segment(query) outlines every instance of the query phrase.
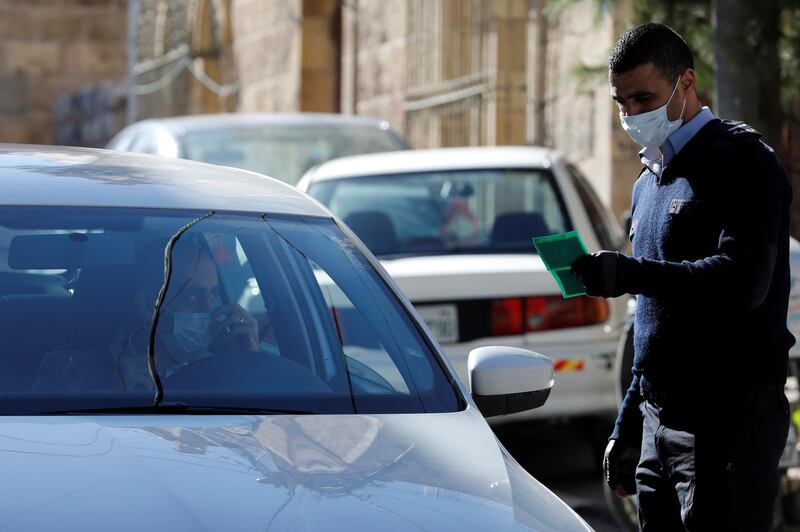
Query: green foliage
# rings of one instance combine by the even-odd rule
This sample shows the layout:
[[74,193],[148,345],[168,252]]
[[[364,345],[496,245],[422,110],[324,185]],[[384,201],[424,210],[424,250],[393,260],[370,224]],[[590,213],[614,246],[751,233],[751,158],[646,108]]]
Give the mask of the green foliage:
[[572,68],[571,73],[577,81],[579,85],[591,85],[599,82],[604,83],[607,81],[608,71],[605,63],[601,65],[593,66],[583,64],[579,64]]
[[[568,8],[578,2],[580,0],[545,0],[545,6],[544,11],[547,16],[557,16],[559,15]],[[611,8],[616,0],[593,0],[596,8],[594,21],[596,24],[600,22],[603,14]]]
[[[683,36],[694,53],[698,95],[703,102],[713,105],[715,62],[711,21],[712,15],[711,0],[633,0],[633,18],[630,22],[630,27],[647,22],[658,22],[669,26]],[[781,70],[781,103],[786,116],[800,123],[800,116],[792,112],[794,102],[800,94],[800,0],[783,0],[780,27],[779,54]],[[546,15],[556,16],[575,3],[577,0],[546,0]],[[582,79],[605,75],[605,67],[578,66],[572,73]],[[620,4],[623,0],[594,0],[597,21],[615,4]],[[728,0],[748,2],[757,0]]]
[[[670,26],[683,36],[694,52],[696,64],[698,91],[704,101],[710,102],[714,92],[714,68],[715,62],[713,46],[711,20],[711,0],[634,0],[634,25],[650,21],[662,23]],[[800,0],[783,0],[780,25],[779,54],[781,70],[781,103],[786,116],[792,117],[792,102],[800,92]],[[735,0],[749,2],[755,0]]]
[[667,25],[683,36],[692,50],[695,61],[695,69],[697,73],[697,90],[701,100],[707,103],[711,102],[714,91],[714,58],[711,23],[711,1],[681,0],[634,0],[634,18],[632,26],[648,22],[655,22]]
[[797,95],[800,88],[800,7],[797,2],[789,2],[782,15],[781,24],[781,38],[779,42],[779,50],[781,70],[781,102],[786,115],[796,122],[800,121],[800,117],[796,116],[792,104]]

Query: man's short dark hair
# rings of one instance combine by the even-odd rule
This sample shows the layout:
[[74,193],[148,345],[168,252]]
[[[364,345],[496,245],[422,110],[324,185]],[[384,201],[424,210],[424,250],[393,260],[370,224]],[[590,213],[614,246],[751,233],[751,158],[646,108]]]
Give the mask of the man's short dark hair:
[[611,50],[608,63],[609,71],[614,75],[621,74],[648,63],[652,63],[665,79],[675,81],[686,68],[694,68],[693,55],[688,45],[679,34],[667,26],[655,23],[648,23],[631,28],[623,34]]

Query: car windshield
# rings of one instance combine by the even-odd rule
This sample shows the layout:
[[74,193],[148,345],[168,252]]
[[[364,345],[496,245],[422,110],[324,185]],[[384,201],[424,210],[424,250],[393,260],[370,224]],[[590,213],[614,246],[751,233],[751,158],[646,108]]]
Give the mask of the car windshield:
[[570,231],[572,227],[561,197],[549,171],[534,169],[493,169],[399,174],[327,180],[313,184],[307,192],[327,206],[356,233],[376,256],[469,253],[535,252],[531,237]]
[[463,408],[451,378],[420,334],[415,323],[372,266],[331,219],[299,216],[127,209],[15,208],[0,209],[0,415],[150,410],[215,412],[242,411],[311,413],[444,412]]
[[352,155],[399,150],[408,146],[390,130],[372,126],[345,124],[334,127],[318,124],[308,125],[275,125],[256,127],[219,127],[207,130],[191,130],[186,132],[181,139],[182,158],[250,170],[274,177],[291,184],[297,183],[302,175],[313,166],[334,158]]

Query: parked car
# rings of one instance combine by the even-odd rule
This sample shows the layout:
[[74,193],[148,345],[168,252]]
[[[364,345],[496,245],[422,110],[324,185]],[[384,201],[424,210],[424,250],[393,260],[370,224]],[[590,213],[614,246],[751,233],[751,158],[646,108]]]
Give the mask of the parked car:
[[124,128],[106,146],[111,149],[182,158],[254,171],[294,184],[306,170],[315,165],[337,157],[369,153],[408,149],[408,144],[389,126],[388,122],[367,117],[308,113],[283,114],[271,113],[225,113],[142,120]]
[[0,149],[0,338],[3,342],[0,378],[0,512],[4,528],[24,530],[267,530],[591,530],[571,509],[523,470],[498,442],[478,409],[489,415],[536,407],[546,399],[553,382],[553,364],[547,357],[512,347],[478,348],[469,356],[471,391],[461,382],[413,307],[374,258],[330,212],[289,185],[248,172],[199,163],[89,149],[2,145]]
[[340,158],[309,170],[297,186],[325,205],[351,228],[379,259],[408,297],[440,343],[463,381],[468,379],[468,353],[477,347],[497,343],[535,349],[556,361],[557,383],[546,407],[496,420],[511,421],[531,417],[613,416],[616,410],[613,364],[625,309],[624,299],[612,300],[584,297],[565,299],[532,245],[532,237],[577,230],[589,250],[621,248],[627,242],[617,222],[576,167],[553,150],[531,147],[485,147],[421,150]]

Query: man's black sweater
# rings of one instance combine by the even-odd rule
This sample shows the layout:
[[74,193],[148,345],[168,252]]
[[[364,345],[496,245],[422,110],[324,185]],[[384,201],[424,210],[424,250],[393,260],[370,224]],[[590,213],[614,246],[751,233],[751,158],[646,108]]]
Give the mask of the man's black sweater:
[[633,381],[623,403],[612,438],[635,442],[640,437],[641,421],[638,407],[642,390],[679,400],[686,410],[700,409],[711,400],[717,408],[726,400],[757,386],[783,387],[787,374],[788,350],[795,342],[786,325],[790,281],[789,260],[789,209],[792,191],[781,163],[772,149],[760,140],[760,134],[745,124],[715,119],[704,126],[667,165],[660,177],[645,167],[634,186],[632,204],[632,227],[630,235],[635,261],[623,280],[628,292],[638,294],[635,322]]

